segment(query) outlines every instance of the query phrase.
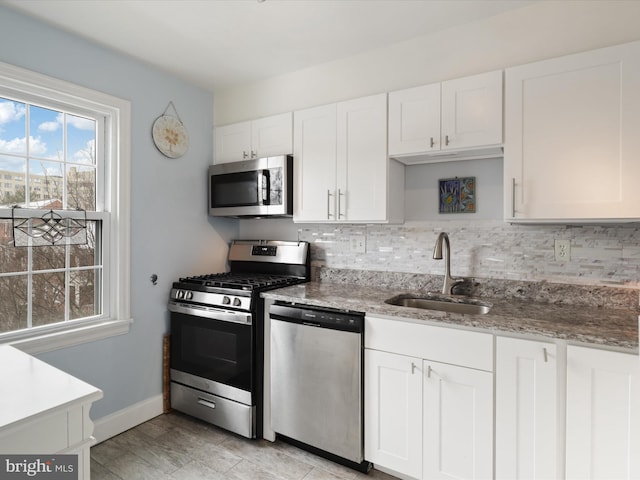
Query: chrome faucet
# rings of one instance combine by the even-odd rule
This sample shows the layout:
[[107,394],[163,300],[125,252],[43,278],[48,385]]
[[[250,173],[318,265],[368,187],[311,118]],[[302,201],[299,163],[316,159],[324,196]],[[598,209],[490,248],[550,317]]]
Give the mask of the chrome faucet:
[[437,238],[433,254],[433,259],[440,260],[443,258],[442,254],[443,242],[445,246],[445,272],[442,293],[448,295],[452,294],[453,287],[465,280],[451,277],[450,270],[450,253],[451,249],[448,234],[445,232],[441,232]]

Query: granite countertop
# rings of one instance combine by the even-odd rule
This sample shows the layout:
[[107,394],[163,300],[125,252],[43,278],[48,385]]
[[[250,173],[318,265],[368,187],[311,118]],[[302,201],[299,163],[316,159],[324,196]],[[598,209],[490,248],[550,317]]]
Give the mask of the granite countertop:
[[638,353],[639,339],[639,309],[632,309],[575,305],[559,305],[526,300],[482,297],[482,301],[492,304],[490,312],[482,315],[459,314],[390,305],[383,301],[399,294],[412,293],[405,289],[338,283],[311,282],[262,293],[263,298],[362,312],[389,317],[401,317],[412,320],[425,321],[431,324],[445,324],[457,327],[479,329],[497,334],[506,333],[555,338],[579,343],[604,346]]

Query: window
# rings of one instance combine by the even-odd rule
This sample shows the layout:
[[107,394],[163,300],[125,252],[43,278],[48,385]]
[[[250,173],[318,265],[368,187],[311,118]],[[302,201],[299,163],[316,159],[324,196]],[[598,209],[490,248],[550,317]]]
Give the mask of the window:
[[[0,63],[0,175],[13,180],[13,188],[0,190],[0,343],[20,344],[24,351],[40,352],[128,331],[129,323],[129,182],[129,128],[130,106],[126,101],[21,69]],[[53,210],[58,213],[74,209],[86,211],[87,243],[81,245],[13,246],[12,206],[33,209],[35,217]]]

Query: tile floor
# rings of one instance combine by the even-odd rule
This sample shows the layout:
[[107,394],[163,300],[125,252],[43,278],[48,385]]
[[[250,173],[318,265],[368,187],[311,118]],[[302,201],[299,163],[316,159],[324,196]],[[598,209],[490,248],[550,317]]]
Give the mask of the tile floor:
[[263,440],[249,440],[182,414],[170,413],[158,417],[95,446],[91,450],[91,480],[317,480],[362,480],[366,479],[391,480],[396,478],[375,470],[370,471],[367,476],[279,441],[273,443]]

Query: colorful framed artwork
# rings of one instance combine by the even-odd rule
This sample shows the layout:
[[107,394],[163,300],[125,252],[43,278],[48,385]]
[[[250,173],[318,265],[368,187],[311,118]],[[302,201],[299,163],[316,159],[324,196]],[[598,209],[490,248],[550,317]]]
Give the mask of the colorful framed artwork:
[[476,213],[476,193],[475,191],[476,181],[475,177],[466,177],[460,178],[457,177],[449,179],[439,179],[439,213]]

